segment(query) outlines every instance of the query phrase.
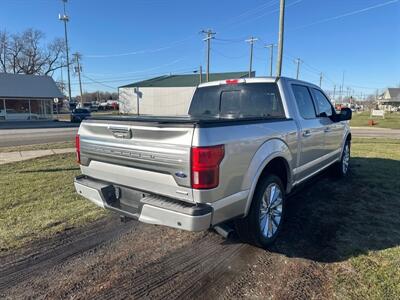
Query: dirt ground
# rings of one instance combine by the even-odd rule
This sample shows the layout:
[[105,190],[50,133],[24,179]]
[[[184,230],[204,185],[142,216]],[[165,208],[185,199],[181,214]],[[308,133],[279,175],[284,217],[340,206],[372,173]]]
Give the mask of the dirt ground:
[[[390,170],[387,164],[393,165],[393,161],[372,159],[367,160],[359,158],[353,161],[353,174],[346,180],[335,180],[324,174],[312,180],[288,201],[286,218],[281,234],[271,249],[263,250],[240,242],[234,238],[227,240],[212,231],[193,233],[157,226],[143,224],[135,221],[121,223],[118,216],[111,214],[85,227],[66,229],[51,239],[38,241],[16,251],[0,253],[0,299],[87,299],[91,298],[100,299],[235,299],[242,298],[275,299],[342,299],[335,288],[336,273],[338,268],[343,275],[356,273],[355,269],[348,264],[348,260],[368,253],[396,247],[400,242],[398,214],[400,207],[394,195],[386,190],[385,194],[380,193],[380,202],[367,200],[378,197],[373,193],[382,189],[381,184],[374,184],[368,178],[369,188],[363,181],[364,167],[373,168],[384,174],[384,170]],[[396,294],[389,285],[388,295]],[[395,173],[387,171],[390,177],[396,178]],[[379,218],[373,217],[379,212]]]
[[17,253],[1,256],[0,297],[4,299],[29,298],[64,299],[87,298],[114,299],[130,298],[175,299],[180,298],[225,299],[251,297],[282,299],[295,298],[325,298],[330,291],[324,284],[325,269],[323,265],[304,259],[289,259],[282,255],[266,251],[232,240],[226,240],[213,232],[192,233],[143,224],[133,221],[123,224],[115,217],[107,217],[83,229],[72,230],[61,233],[54,239],[37,243],[27,251],[21,250]]
[[[117,216],[111,215],[84,228],[72,229],[58,233],[56,238],[41,241],[20,250],[0,256],[0,298],[10,299],[23,298],[66,299],[87,299],[91,298],[110,299],[142,298],[163,299],[191,298],[204,299],[260,298],[283,299],[322,299],[331,297],[331,290],[325,279],[327,270],[325,264],[312,259],[297,257],[289,258],[286,252],[292,247],[292,242],[299,242],[288,232],[284,234],[288,237],[278,241],[273,250],[266,251],[241,243],[234,238],[227,240],[212,231],[193,233],[144,224],[134,221],[121,223]],[[293,218],[294,222],[285,225],[284,231],[288,231],[288,226],[297,226],[298,218]],[[324,246],[322,239],[320,248],[309,254],[322,253]],[[312,242],[314,238],[305,236],[305,241]],[[297,227],[294,234],[299,234],[302,228]]]

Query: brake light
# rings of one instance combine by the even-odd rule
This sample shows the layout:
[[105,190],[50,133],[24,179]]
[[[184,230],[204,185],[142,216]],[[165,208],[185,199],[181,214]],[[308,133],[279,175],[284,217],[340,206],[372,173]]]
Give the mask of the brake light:
[[75,142],[76,158],[77,161],[80,165],[81,160],[80,159],[80,136],[77,134],[75,138]]
[[204,147],[191,147],[191,184],[193,189],[211,189],[217,187],[219,183],[219,166],[224,156],[224,145],[216,145],[218,146]]
[[230,80],[226,80],[226,84],[238,84],[239,80],[237,79],[228,79]]

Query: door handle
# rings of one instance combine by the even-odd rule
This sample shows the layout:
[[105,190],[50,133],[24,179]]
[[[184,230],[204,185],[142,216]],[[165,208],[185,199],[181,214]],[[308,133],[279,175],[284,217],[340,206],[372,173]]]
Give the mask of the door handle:
[[307,137],[311,136],[311,131],[310,130],[306,130],[304,131],[303,132],[303,137]]

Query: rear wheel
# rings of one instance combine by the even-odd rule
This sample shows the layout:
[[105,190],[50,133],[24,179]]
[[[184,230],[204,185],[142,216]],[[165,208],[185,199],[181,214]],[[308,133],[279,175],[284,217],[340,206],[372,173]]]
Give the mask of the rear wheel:
[[239,237],[244,241],[255,245],[259,247],[266,248],[274,242],[280,231],[284,215],[285,201],[285,191],[281,180],[278,176],[270,174],[264,177],[258,185],[252,200],[252,203],[247,217],[236,221],[236,227]]

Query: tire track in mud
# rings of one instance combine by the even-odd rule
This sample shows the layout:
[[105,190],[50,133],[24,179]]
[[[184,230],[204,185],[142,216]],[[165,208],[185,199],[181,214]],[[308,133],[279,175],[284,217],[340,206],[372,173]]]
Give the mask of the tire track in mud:
[[220,274],[228,271],[232,262],[238,254],[252,247],[242,244],[237,244],[227,241],[221,240],[223,239],[212,232],[199,241],[194,245],[186,246],[145,266],[136,272],[130,274],[123,278],[119,278],[111,284],[114,288],[94,296],[102,299],[139,298],[166,299],[188,298],[198,296],[200,291],[207,285],[211,283],[211,278],[217,278]]
[[12,256],[0,258],[0,263],[5,262],[0,268],[0,298],[13,299],[29,298],[38,299],[171,299],[226,299],[252,297],[285,299],[294,298],[329,298],[329,293],[324,289],[326,273],[322,266],[309,260],[289,258],[281,254],[267,251],[239,242],[234,239],[226,240],[212,231],[193,233],[157,226],[143,224],[133,221],[122,225],[118,219],[108,218],[79,231],[74,229],[52,241],[45,242],[16,258]]
[[88,227],[69,231],[67,234],[61,234],[53,239],[47,241],[43,241],[32,246],[32,250],[19,256],[17,255],[8,255],[0,258],[0,296],[3,290],[13,286],[16,282],[21,283],[33,277],[39,273],[44,272],[54,266],[65,262],[82,253],[94,248],[98,247],[104,243],[113,239],[135,227],[137,222],[131,222],[121,225],[119,219],[114,217],[109,217],[93,223]]

